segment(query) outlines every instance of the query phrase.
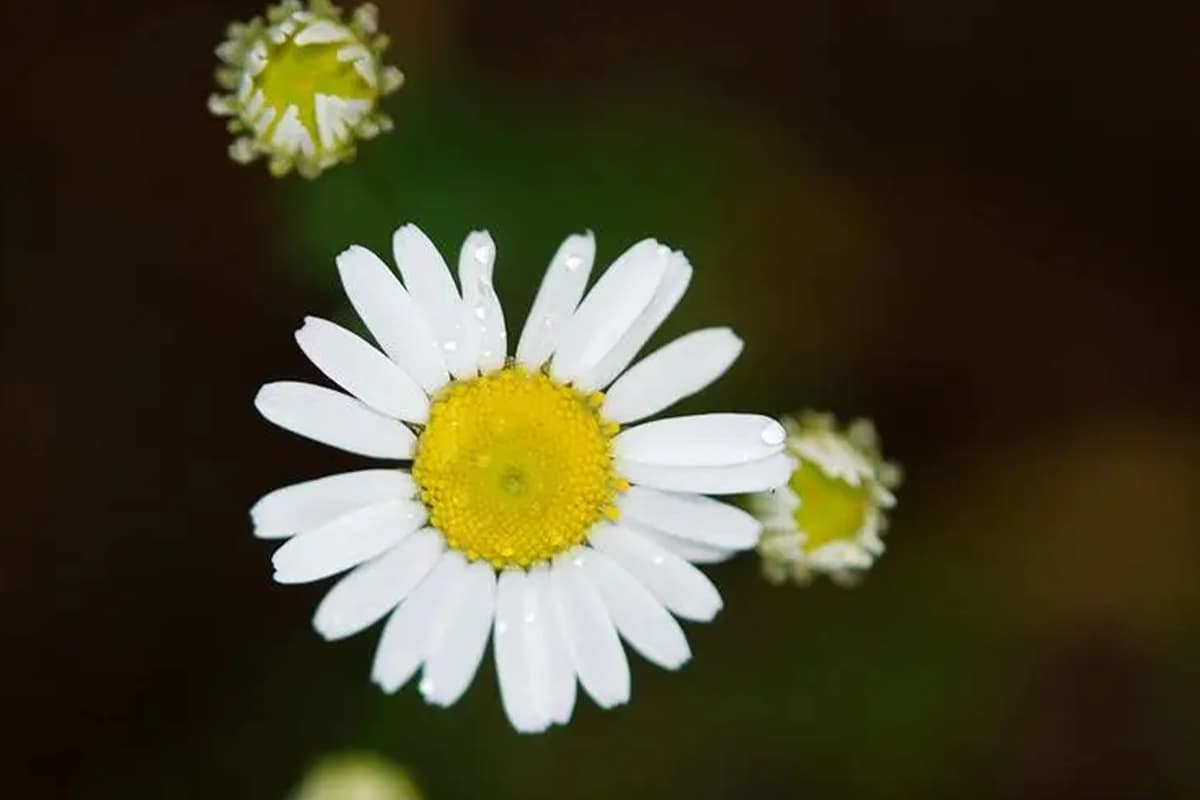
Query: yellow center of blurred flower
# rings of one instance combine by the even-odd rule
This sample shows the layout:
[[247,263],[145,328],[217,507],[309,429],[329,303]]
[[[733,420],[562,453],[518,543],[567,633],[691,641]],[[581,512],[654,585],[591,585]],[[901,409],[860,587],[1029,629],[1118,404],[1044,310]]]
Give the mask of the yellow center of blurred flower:
[[[263,94],[264,108],[274,109],[272,120],[262,133],[264,140],[271,141],[280,125],[289,125],[289,113],[307,133],[316,150],[334,150],[351,137],[346,125],[357,121],[373,107],[378,97],[378,89],[366,81],[356,68],[354,58],[339,58],[339,53],[362,52],[361,58],[369,57],[363,45],[352,39],[338,42],[297,44],[294,34],[272,53],[256,81]],[[345,28],[347,37],[353,35]]]
[[790,488],[802,499],[794,514],[797,528],[805,534],[804,550],[810,553],[831,542],[855,539],[866,520],[870,504],[869,490],[865,484],[854,486],[841,479],[831,477],[810,461],[803,460],[789,479]]
[[434,398],[426,428],[419,437],[412,471],[433,524],[444,534],[449,544],[471,559],[485,559],[496,566],[530,566],[584,541],[593,524],[603,517],[616,519],[615,493],[629,486],[613,473],[611,440],[620,427],[603,419],[598,412],[602,394],[586,396],[541,374],[510,366],[478,378],[451,383]]

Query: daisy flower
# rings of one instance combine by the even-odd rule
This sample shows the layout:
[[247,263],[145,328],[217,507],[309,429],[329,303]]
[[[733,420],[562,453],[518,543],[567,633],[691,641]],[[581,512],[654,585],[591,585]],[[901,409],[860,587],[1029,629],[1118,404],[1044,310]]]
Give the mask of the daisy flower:
[[458,258],[459,289],[435,246],[411,224],[395,232],[392,246],[403,284],[385,263],[365,248],[351,246],[336,262],[347,296],[380,349],[331,322],[309,317],[295,337],[316,368],[349,394],[306,383],[282,382],[263,385],[254,402],[265,418],[286,429],[340,449],[401,464],[326,477],[280,489],[262,498],[251,510],[257,537],[292,538],[274,553],[275,579],[283,584],[316,581],[350,569],[319,604],[313,625],[327,640],[350,636],[387,617],[374,660],[372,679],[390,693],[414,679],[427,702],[448,707],[468,688],[491,638],[505,713],[517,731],[535,732],[570,721],[577,683],[602,708],[623,704],[630,696],[630,671],[620,639],[661,668],[677,669],[691,657],[677,618],[709,622],[723,605],[717,590],[695,563],[717,562],[756,545],[762,528],[749,513],[706,496],[766,490],[784,483],[791,469],[782,425],[764,416],[728,412],[645,421],[723,375],[741,351],[742,343],[727,327],[695,330],[628,366],[686,291],[693,270],[684,255],[649,239],[632,246],[585,292],[596,248],[592,234],[569,236],[552,259],[512,356],[508,358],[503,311],[491,284],[496,248],[486,231],[468,235]]
[[389,40],[377,32],[377,10],[372,4],[360,5],[347,22],[341,9],[328,0],[310,0],[307,6],[296,0],[287,0],[268,9],[265,22],[261,17],[229,26],[227,39],[215,51],[222,64],[215,77],[223,92],[209,97],[209,108],[215,115],[229,117],[229,131],[237,135],[228,152],[235,162],[246,163],[265,156],[271,173],[279,178],[294,169],[311,179],[333,165],[353,159],[358,139],[368,139],[392,128],[392,121],[377,108],[381,97],[396,90],[404,82],[401,72],[380,62]]
[[290,796],[290,800],[421,800],[422,796],[406,769],[379,756],[366,753],[350,753],[326,757],[310,770],[301,783]]
[[882,459],[874,426],[869,420],[859,419],[841,431],[832,415],[807,412],[798,419],[785,418],[788,456],[792,459],[792,470],[786,485],[774,491],[753,495],[749,505],[765,527],[758,547],[766,578],[779,584],[791,579],[798,583],[807,583],[815,573],[825,573],[841,584],[853,584],[884,550],[881,534],[887,525],[884,510],[895,505],[893,490],[900,484],[900,468]]

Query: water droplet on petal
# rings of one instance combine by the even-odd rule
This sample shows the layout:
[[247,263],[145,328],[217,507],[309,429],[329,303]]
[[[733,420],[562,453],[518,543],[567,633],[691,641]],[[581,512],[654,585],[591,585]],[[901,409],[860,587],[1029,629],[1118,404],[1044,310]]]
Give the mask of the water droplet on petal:
[[663,555],[659,554],[660,555],[656,555],[652,558],[652,562],[655,566],[659,566],[665,563],[665,559]]
[[786,433],[783,427],[778,423],[774,421],[770,421],[763,428],[761,432],[761,438],[764,443],[771,446],[776,446],[782,444],[786,438]]
[[498,621],[496,624],[496,633],[499,637],[507,633],[508,627],[507,623],[503,621]]
[[486,310],[484,306],[480,305],[474,307],[473,312],[476,317],[480,320],[484,320],[486,316]]
[[489,263],[492,257],[493,251],[491,245],[485,244],[477,247],[473,253],[475,260],[481,264],[485,264]]
[[576,271],[582,266],[583,260],[581,256],[572,254],[565,258],[565,266],[568,271]]
[[421,694],[426,697],[433,693],[435,686],[433,681],[429,678],[425,676],[420,682],[418,687]]
[[451,353],[456,352],[458,348],[458,343],[454,340],[447,340],[442,345],[444,350]]
[[524,615],[524,619],[526,623],[531,623],[535,622],[536,618],[536,613],[533,611],[529,611]]

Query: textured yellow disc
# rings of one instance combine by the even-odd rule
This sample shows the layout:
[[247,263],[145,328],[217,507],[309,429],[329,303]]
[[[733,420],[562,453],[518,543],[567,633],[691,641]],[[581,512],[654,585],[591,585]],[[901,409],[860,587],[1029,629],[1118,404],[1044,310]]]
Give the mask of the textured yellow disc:
[[625,484],[613,474],[611,440],[620,427],[603,419],[598,412],[602,394],[587,396],[540,373],[509,367],[474,379],[451,383],[434,398],[427,426],[419,437],[412,471],[430,515],[430,523],[442,532],[450,545],[472,559],[484,559],[499,567],[507,565],[526,566],[546,559],[584,541],[593,524],[603,517],[616,518],[615,495]]
[[841,540],[854,541],[864,523],[870,506],[870,493],[865,485],[853,485],[839,478],[830,477],[810,461],[802,461],[789,480],[790,488],[802,499],[795,513],[796,527],[805,533],[804,550],[810,553],[831,542]]

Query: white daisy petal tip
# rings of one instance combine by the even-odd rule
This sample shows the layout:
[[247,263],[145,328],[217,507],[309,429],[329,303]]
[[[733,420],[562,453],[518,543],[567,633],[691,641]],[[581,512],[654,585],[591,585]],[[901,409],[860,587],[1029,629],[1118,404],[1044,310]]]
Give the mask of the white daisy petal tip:
[[404,280],[405,288],[419,307],[419,312],[428,323],[441,350],[446,366],[454,377],[466,380],[478,373],[479,331],[455,284],[445,260],[430,238],[417,226],[411,223],[400,226],[393,234],[393,256]]
[[576,234],[567,237],[551,259],[523,328],[516,351],[516,360],[530,369],[540,369],[558,348],[568,324],[577,310],[593,266],[596,246],[594,238],[589,230],[584,235]]
[[345,451],[378,458],[410,459],[415,445],[415,434],[398,420],[389,418],[368,407],[357,399],[330,389],[302,382],[280,381],[262,385],[254,399],[254,406],[264,418],[276,425],[299,435]]
[[722,413],[669,418],[635,426],[620,433],[613,444],[616,457],[646,464],[679,467],[725,467],[758,461],[782,452],[787,436],[784,429],[775,419],[755,414]]
[[765,527],[758,546],[764,576],[772,582],[806,584],[816,575],[825,574],[841,585],[855,585],[883,551],[882,534],[887,524],[885,510],[895,505],[894,489],[900,484],[900,469],[883,458],[873,425],[868,420],[858,420],[843,428],[828,414],[805,412],[799,418],[784,418],[789,469],[788,484],[777,491],[754,495],[749,506]]
[[730,328],[710,328],[691,333],[677,339],[646,357],[625,372],[607,391],[603,411],[606,417],[622,424],[634,422],[653,415],[705,388],[724,374],[738,358],[744,346],[743,341]]
[[426,520],[426,511],[420,503],[409,500],[390,500],[379,504],[363,507],[339,517],[320,527],[290,539],[274,552],[272,559],[275,582],[287,584],[317,581],[352,568],[388,550],[402,541]]
[[428,399],[419,385],[401,368],[369,344],[348,330],[321,318],[308,316],[294,334],[295,340],[308,359],[331,380],[374,410],[391,417],[419,424],[427,420],[429,406]]
[[591,390],[600,384],[593,379],[588,381],[589,372],[601,369],[605,358],[620,346],[622,339],[635,328],[642,314],[651,304],[667,270],[670,251],[650,238],[636,243],[613,262],[588,293],[565,326],[550,366],[552,377],[561,382],[575,382]]

